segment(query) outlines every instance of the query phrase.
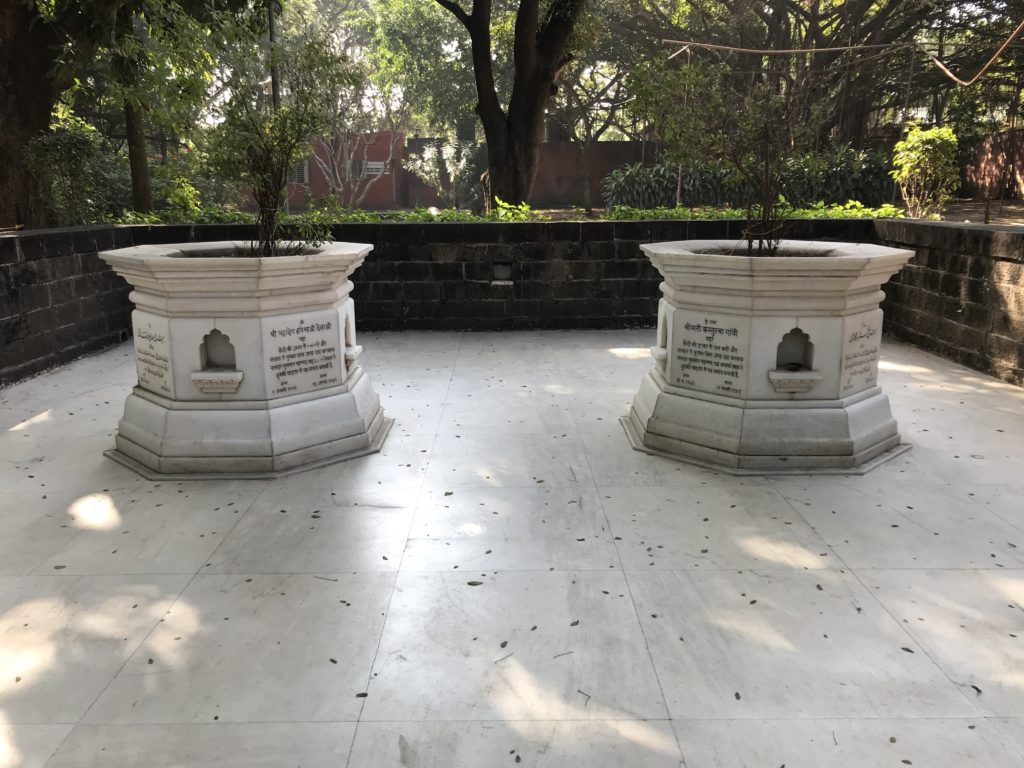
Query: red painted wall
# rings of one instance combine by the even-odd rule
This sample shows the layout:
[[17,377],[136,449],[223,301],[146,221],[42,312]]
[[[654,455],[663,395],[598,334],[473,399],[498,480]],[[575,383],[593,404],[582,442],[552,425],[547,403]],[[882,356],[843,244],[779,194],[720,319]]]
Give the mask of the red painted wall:
[[[584,200],[578,166],[578,145],[571,142],[547,142],[542,145],[538,173],[529,202],[534,208],[557,208],[583,206]],[[400,165],[408,149],[403,135],[394,151],[392,170],[380,178],[371,188],[360,207],[377,210],[437,206],[443,205],[435,192]],[[654,162],[657,148],[651,143],[625,142],[596,142],[589,147],[589,187],[593,207],[604,207],[600,183],[610,172],[624,165],[639,162]],[[307,185],[289,184],[289,204],[292,210],[303,210],[307,196],[320,199],[327,195],[328,185],[317,164],[311,158],[308,162],[309,181]],[[387,160],[389,133],[380,133],[369,147],[368,160]],[[317,151],[325,151],[321,145]]]

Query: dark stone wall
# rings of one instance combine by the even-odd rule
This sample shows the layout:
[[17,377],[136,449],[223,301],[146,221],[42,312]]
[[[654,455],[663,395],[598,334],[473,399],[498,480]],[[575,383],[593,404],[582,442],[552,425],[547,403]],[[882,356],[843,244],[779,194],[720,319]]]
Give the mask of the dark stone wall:
[[[542,328],[616,328],[654,325],[656,317],[660,277],[638,248],[642,242],[737,237],[741,226],[737,221],[658,221],[586,222],[418,224],[402,223],[337,225],[332,233],[337,240],[373,243],[376,248],[354,277],[358,327],[364,330],[448,329],[479,330]],[[251,225],[172,225],[80,228],[0,234],[0,386],[130,337],[129,287],[97,257],[98,250],[144,244],[253,238]],[[808,220],[792,222],[786,236],[830,240],[867,241],[875,238],[871,221]]]
[[[644,242],[738,237],[741,226],[739,221],[643,221],[589,222],[344,225],[335,228],[335,239],[375,243],[375,250],[354,277],[358,326],[365,330],[454,329],[479,330],[545,328],[617,328],[655,325],[661,277],[638,248]],[[874,240],[871,221],[793,221],[789,236],[834,240]]]
[[128,339],[131,331],[129,286],[98,258],[97,251],[140,244],[175,242],[195,238],[226,239],[251,237],[251,226],[221,225],[212,228],[183,226],[87,227],[20,232],[0,235],[0,387],[82,355]]
[[885,311],[886,330],[897,337],[955,361],[1018,385],[1024,385],[1024,228],[944,222],[882,220],[875,223],[879,240],[884,244],[916,250],[916,256],[886,287]]

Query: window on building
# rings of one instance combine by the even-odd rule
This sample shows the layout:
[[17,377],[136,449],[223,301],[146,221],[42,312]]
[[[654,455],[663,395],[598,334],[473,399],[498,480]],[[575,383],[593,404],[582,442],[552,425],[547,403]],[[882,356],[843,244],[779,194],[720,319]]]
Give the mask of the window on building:
[[304,185],[308,185],[308,160],[303,160],[292,167],[287,174],[287,179],[288,183],[294,183]]

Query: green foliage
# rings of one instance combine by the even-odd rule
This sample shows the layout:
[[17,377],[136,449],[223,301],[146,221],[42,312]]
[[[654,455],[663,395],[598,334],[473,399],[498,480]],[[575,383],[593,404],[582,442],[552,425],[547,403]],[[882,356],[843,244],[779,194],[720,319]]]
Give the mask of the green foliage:
[[[230,75],[226,82],[232,95],[221,111],[223,119],[214,134],[211,144],[211,160],[222,175],[236,177],[251,190],[258,207],[259,252],[266,256],[279,252],[279,212],[282,205],[289,169],[310,153],[312,141],[327,130],[335,103],[333,94],[351,82],[352,74],[347,59],[335,54],[329,41],[314,33],[273,48],[268,56],[244,38],[229,57]],[[275,107],[265,87],[265,73],[274,66],[280,71],[283,98],[280,107]]]
[[[847,203],[826,205],[823,201],[809,207],[792,207],[785,204],[779,206],[780,217],[784,219],[856,219],[903,218],[903,212],[898,208],[890,204],[884,204],[876,208],[867,207],[856,201],[848,201]],[[651,209],[642,209],[625,206],[609,207],[605,217],[610,220],[720,220],[741,218],[741,212],[728,207],[658,207]]]
[[124,190],[129,189],[127,159],[115,151],[89,123],[71,114],[56,116],[48,132],[33,139],[25,150],[25,163],[36,180],[50,221],[58,225],[75,225],[97,222],[126,203]]
[[841,145],[824,152],[810,152],[798,154],[788,158],[782,176],[782,194],[795,205],[808,205],[816,201],[838,204],[850,200],[857,200],[869,206],[880,206],[891,198],[892,182],[889,173],[889,157],[883,152],[855,149],[847,145]]
[[430,223],[435,222],[450,223],[479,221],[481,218],[469,211],[455,208],[441,209],[420,207],[410,211],[393,214],[381,214],[380,221],[398,221]]
[[[368,51],[369,63],[377,81],[400,89],[411,106],[417,123],[429,131],[428,135],[454,136],[459,126],[469,118],[475,122],[473,107],[477,100],[470,44],[462,26],[454,16],[432,0],[374,0],[370,3],[372,39]],[[507,80],[503,63],[499,61],[497,65],[498,83]],[[508,15],[495,7],[494,23],[498,24]]]
[[167,209],[170,214],[186,221],[193,220],[202,210],[200,193],[198,189],[185,178],[178,176],[170,186],[166,194]]
[[511,222],[542,221],[546,219],[544,215],[534,210],[525,202],[517,204],[507,202],[496,196],[494,209],[484,216],[487,220]]
[[411,154],[406,157],[403,164],[406,170],[412,173],[435,191],[448,208],[476,207],[482,203],[479,178],[483,170],[483,153],[480,145],[468,142],[451,141],[440,143],[431,143],[424,147],[421,154]]
[[745,78],[728,66],[697,62],[685,64],[659,63],[640,70],[633,79],[637,110],[655,126],[671,160],[688,165],[705,163],[729,169],[728,178],[743,195],[747,218],[745,237],[760,253],[773,254],[780,236],[778,201],[783,196],[785,171],[790,158],[812,147],[813,106],[809,92],[788,76],[784,61],[766,61],[756,79]]
[[[891,187],[887,159],[884,154],[845,147],[838,147],[826,152],[805,152],[788,157],[782,169],[778,193],[794,205],[805,206],[821,201],[831,204],[838,204],[850,200],[858,200],[869,206],[881,205],[888,199]],[[670,207],[675,206],[678,166],[673,164],[646,166],[636,163],[614,171],[602,181],[602,189],[608,205],[641,208]],[[743,207],[752,194],[743,179],[724,165],[695,162],[685,166],[679,181],[679,205],[689,207],[718,206]]]
[[614,206],[607,209],[605,218],[612,221],[627,220],[718,220],[737,219],[742,215],[739,211],[729,208],[708,207],[658,206],[651,208],[641,208],[629,206]]
[[915,125],[903,140],[897,143],[894,150],[892,176],[899,186],[907,207],[908,215],[913,218],[938,218],[944,206],[958,186],[960,180],[957,159],[957,138],[951,128],[940,127],[924,130]]
[[213,167],[208,153],[202,148],[209,144],[206,132],[196,132],[197,146],[189,143],[168,153],[167,159],[151,166],[154,207],[158,209],[167,207],[181,179],[185,179],[199,193],[200,207],[207,209],[219,208],[236,209],[245,204],[248,193],[240,188],[237,171],[230,175],[225,175]]
[[148,213],[144,213],[130,210],[123,210],[120,214],[109,219],[111,223],[127,225],[136,224],[237,224],[241,223],[252,224],[256,222],[256,216],[251,212],[215,207],[208,207],[195,210],[191,216],[184,217],[177,211],[169,209],[164,209]]
[[828,204],[820,202],[808,207],[785,207],[782,212],[786,218],[793,219],[864,219],[901,218],[905,216],[904,211],[898,207],[888,203],[884,203],[876,207],[869,207],[857,201],[850,200],[845,203]]
[[609,207],[626,207],[642,209],[651,209],[673,205],[675,200],[676,180],[676,167],[668,165],[644,165],[639,162],[612,171],[602,182],[602,193]]

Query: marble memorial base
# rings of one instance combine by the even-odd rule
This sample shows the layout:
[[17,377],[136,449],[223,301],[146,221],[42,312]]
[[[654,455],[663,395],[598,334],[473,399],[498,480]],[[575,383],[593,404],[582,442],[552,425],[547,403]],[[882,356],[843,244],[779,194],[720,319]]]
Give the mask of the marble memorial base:
[[653,368],[646,375],[622,424],[634,449],[709,466],[736,474],[821,473],[861,474],[909,448],[902,443],[887,397],[877,383],[882,328],[881,287],[914,253],[880,246],[782,241],[778,257],[746,257],[744,244],[721,241],[685,241],[641,246],[664,277]]
[[362,262],[372,246],[336,242],[288,255],[265,258],[248,256],[246,243],[224,242],[126,248],[100,253],[133,287],[131,297],[136,307],[132,316],[138,383],[127,399],[110,457],[150,478],[273,477],[379,451],[393,421],[385,417],[369,377],[358,362],[361,348],[356,342],[355,312],[349,276]]
[[368,375],[360,369],[335,391],[306,393],[270,401],[184,402],[170,400],[138,387],[128,396],[115,439],[115,448],[106,454],[150,479],[196,479],[229,476],[259,478],[274,477],[354,458],[379,451],[394,421],[385,417]]

